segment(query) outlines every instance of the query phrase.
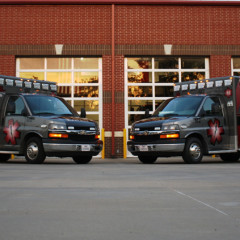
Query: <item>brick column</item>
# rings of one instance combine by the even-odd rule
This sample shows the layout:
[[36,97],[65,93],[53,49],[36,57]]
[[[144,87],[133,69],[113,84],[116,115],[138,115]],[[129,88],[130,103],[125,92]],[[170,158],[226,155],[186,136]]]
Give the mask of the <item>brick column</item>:
[[105,157],[110,157],[111,155],[111,132],[112,128],[111,113],[111,105],[112,101],[111,90],[111,67],[112,63],[111,59],[111,55],[103,55],[102,58],[103,84],[103,109],[102,113],[103,123],[103,127],[105,130]]
[[[114,131],[115,133],[115,157],[123,157],[123,140],[124,118],[124,56],[116,56],[115,59],[115,107]],[[105,157],[111,157],[112,141],[111,143],[112,133],[112,114],[111,116],[112,101],[111,88],[112,90],[111,77],[111,64],[112,64],[110,55],[105,55],[102,57],[103,61],[103,119],[103,127],[105,130]]]
[[115,134],[116,132],[115,139],[115,153],[117,157],[123,157],[123,130],[125,126],[124,121],[124,56],[122,55],[117,55],[115,58],[115,100],[116,106],[115,104],[116,109],[115,116]]
[[231,56],[227,55],[213,55],[211,56],[210,57],[210,77],[212,78],[217,77],[230,76],[231,74]]

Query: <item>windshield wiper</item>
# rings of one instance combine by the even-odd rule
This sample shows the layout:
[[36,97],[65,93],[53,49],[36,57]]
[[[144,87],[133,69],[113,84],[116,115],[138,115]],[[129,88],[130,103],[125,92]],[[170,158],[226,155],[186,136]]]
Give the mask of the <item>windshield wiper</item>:
[[179,114],[173,113],[169,114],[171,113],[163,115],[163,117],[170,117],[179,116]]
[[73,114],[58,114],[61,116],[73,116]]
[[42,112],[34,114],[35,115],[56,115],[54,113],[48,112]]

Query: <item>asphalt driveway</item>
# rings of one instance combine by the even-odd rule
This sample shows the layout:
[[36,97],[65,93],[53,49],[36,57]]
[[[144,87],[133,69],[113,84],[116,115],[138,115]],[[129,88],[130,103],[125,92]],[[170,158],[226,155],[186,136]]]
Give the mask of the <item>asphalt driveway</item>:
[[89,165],[77,165],[69,158],[64,159],[48,158],[43,165],[28,165],[21,157],[0,165],[0,231],[2,240],[14,240],[39,239],[54,240],[58,239],[79,240],[172,240],[198,240],[203,239],[208,240],[239,240],[240,233],[240,163],[223,163],[220,159],[205,158],[202,164],[194,165],[184,164],[181,158],[159,159],[156,164],[150,165],[141,164],[136,158],[122,159],[93,159]]

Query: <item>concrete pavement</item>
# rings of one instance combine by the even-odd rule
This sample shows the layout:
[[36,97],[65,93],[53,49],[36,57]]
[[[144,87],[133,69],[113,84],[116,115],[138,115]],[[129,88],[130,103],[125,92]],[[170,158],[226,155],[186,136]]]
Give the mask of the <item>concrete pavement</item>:
[[188,240],[193,239],[198,240],[202,239],[217,240],[238,240],[240,235],[240,163],[224,163],[218,158],[205,158],[202,164],[194,165],[184,164],[181,158],[159,159],[156,164],[150,165],[141,164],[136,158],[122,159],[94,159],[89,165],[77,165],[69,158],[64,159],[48,158],[43,165],[28,165],[22,158],[17,158],[8,162],[0,165],[0,225],[1,239],[6,240],[47,239],[45,240],[60,239],[101,240],[147,240]]

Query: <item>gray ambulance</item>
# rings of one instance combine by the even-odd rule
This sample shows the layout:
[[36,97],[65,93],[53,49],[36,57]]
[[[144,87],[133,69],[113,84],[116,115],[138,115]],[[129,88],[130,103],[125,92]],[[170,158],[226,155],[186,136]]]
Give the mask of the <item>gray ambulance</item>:
[[152,115],[145,119],[133,123],[130,133],[130,140],[127,144],[128,149],[133,155],[137,156],[142,163],[154,163],[159,157],[182,156],[185,163],[197,163],[201,162],[203,155],[219,155],[223,161],[234,162],[239,160],[240,142],[240,82],[239,77],[234,76],[232,77],[224,77],[178,83],[174,86],[174,97],[163,102]]
[[103,144],[100,138],[99,128],[96,122],[87,119],[84,110],[81,118],[78,114],[64,99],[56,96],[57,92],[57,87],[56,83],[44,81],[6,76],[0,75],[0,161],[3,162],[8,160],[12,154],[19,155],[24,155],[28,163],[42,163],[47,156],[68,157],[72,157],[75,162],[79,164],[84,164],[89,162],[93,156],[97,155],[101,152]]

